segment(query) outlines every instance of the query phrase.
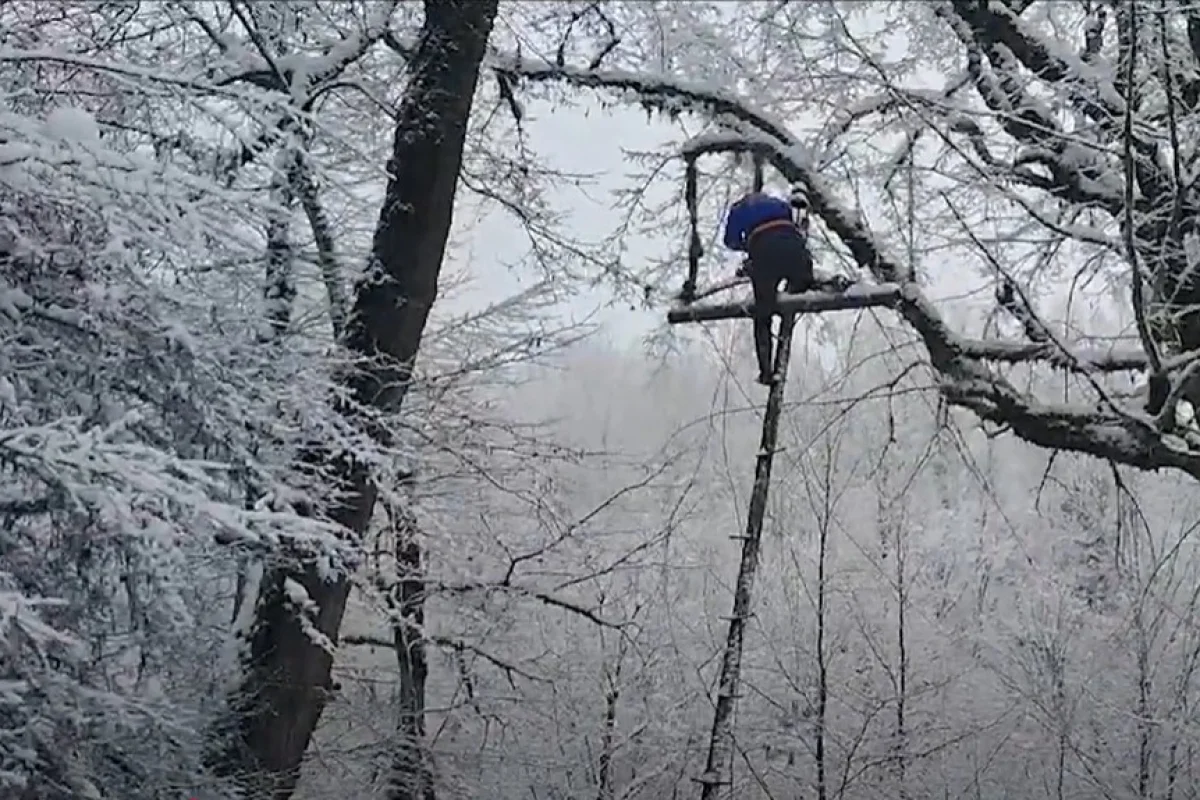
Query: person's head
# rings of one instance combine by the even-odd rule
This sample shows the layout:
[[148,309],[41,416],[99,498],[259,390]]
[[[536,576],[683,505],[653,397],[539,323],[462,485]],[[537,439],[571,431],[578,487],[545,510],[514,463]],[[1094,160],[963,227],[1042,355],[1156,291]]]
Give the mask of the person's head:
[[[750,204],[757,201],[770,200],[777,202],[784,200],[773,193],[763,190],[758,191],[750,191],[743,195],[736,201],[736,205]],[[794,211],[791,216],[795,218]]]
[[770,198],[774,197],[770,193],[763,190],[759,190],[757,191],[748,191],[738,198],[737,203],[741,203],[748,202],[760,199]]

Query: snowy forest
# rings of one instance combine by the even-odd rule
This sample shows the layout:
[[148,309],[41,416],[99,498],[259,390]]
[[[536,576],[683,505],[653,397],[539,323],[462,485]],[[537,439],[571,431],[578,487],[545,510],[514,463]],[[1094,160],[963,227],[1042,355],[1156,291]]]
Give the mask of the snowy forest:
[[[1200,7],[1177,0],[688,1],[668,0],[0,0],[0,798],[16,800],[466,800],[1200,798],[1200,298]],[[745,284],[683,307],[678,297],[693,264],[701,289],[729,281],[740,260],[720,246],[725,210],[760,178],[768,192],[805,194],[816,267],[853,283],[842,297],[815,291],[785,299],[780,326],[795,324],[786,380],[769,390],[757,385]]]

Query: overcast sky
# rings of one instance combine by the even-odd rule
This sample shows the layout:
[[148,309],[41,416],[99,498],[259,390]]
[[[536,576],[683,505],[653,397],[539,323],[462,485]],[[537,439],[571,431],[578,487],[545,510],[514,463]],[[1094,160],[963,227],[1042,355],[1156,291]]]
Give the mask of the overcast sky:
[[[648,122],[644,112],[621,107],[605,110],[584,91],[575,106],[552,106],[546,103],[527,104],[526,133],[532,150],[542,155],[550,167],[572,172],[587,172],[596,176],[593,184],[585,193],[568,186],[554,192],[554,201],[570,218],[568,235],[592,242],[612,233],[621,217],[611,206],[611,192],[628,184],[629,169],[623,149],[648,150],[680,137],[677,130],[657,120]],[[448,299],[446,310],[463,309],[513,293],[534,280],[530,270],[509,269],[529,252],[529,240],[510,214],[496,208],[459,239],[462,245],[451,265],[456,270],[466,270],[472,276],[473,288]],[[611,295],[605,287],[582,294],[563,306],[562,313],[578,322],[588,318],[602,325],[601,335],[620,347],[634,344],[665,317],[666,309],[653,313],[619,304],[610,307]],[[632,261],[678,242],[656,241],[643,236],[629,240],[626,258]],[[687,231],[677,232],[681,242]]]

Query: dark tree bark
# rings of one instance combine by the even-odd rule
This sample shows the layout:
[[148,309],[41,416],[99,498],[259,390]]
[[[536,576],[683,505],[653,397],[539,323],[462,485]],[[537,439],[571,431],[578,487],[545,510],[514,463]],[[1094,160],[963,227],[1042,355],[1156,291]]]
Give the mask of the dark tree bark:
[[[450,224],[467,127],[480,66],[497,8],[497,0],[426,0],[424,24],[410,64],[410,83],[399,109],[386,192],[373,243],[369,267],[356,287],[353,310],[346,322],[344,343],[363,363],[344,379],[354,401],[346,410],[367,407],[393,415],[402,404],[436,291]],[[211,760],[216,772],[239,781],[249,797],[286,800],[295,789],[303,757],[331,691],[332,654],[312,640],[299,615],[306,613],[312,626],[336,645],[350,587],[346,574],[328,580],[312,561],[291,556],[267,567],[261,584],[247,650],[244,682],[232,696],[229,722],[218,731],[218,748]],[[332,475],[340,494],[329,515],[353,537],[367,531],[378,495],[368,467],[346,452],[311,452],[309,459]],[[316,606],[308,612],[296,608],[287,590],[289,580],[301,585]],[[387,432],[375,427],[371,434],[384,438]]]
[[295,199],[295,153],[284,151],[278,160],[276,166],[277,174],[272,177],[271,190],[274,205],[267,220],[266,237],[266,270],[264,295],[270,340],[276,341],[285,334],[290,323],[296,291],[295,278],[295,251],[291,239],[291,214]]

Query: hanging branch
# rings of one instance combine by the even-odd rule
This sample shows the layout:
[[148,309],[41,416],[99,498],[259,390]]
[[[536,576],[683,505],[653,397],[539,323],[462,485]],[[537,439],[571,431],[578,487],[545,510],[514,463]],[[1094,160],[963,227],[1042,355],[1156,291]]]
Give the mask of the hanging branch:
[[697,155],[685,154],[685,201],[689,217],[690,233],[688,256],[688,275],[679,297],[682,302],[689,303],[695,301],[698,275],[699,262],[705,252],[699,234],[697,192],[698,194]]

